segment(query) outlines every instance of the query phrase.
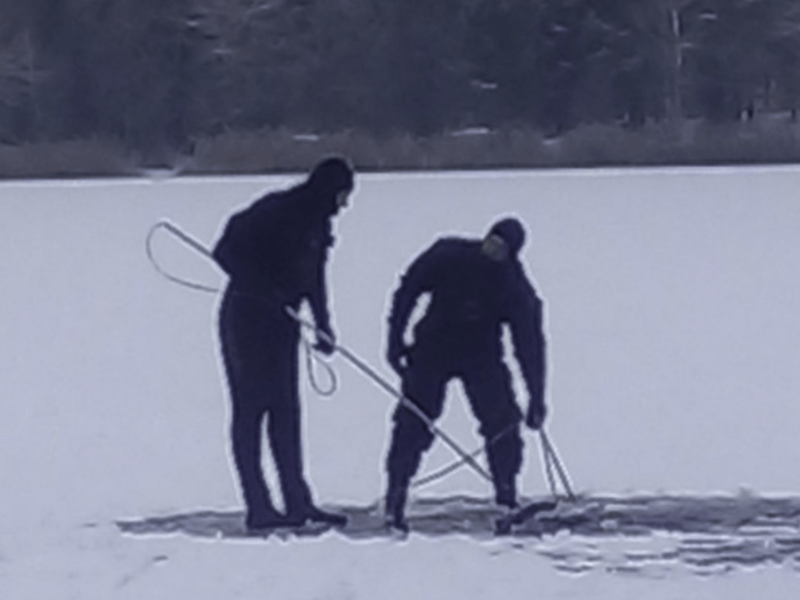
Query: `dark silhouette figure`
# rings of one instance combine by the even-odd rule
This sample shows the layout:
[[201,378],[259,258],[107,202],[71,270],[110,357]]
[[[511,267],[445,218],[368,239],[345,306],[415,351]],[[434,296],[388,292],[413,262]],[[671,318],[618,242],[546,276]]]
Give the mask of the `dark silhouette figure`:
[[[286,306],[297,309],[303,299],[308,300],[316,325],[326,335],[318,335],[317,348],[328,354],[333,351],[333,334],[327,302],[325,269],[329,248],[333,245],[332,218],[345,206],[354,184],[353,170],[342,158],[329,158],[318,164],[305,181],[287,190],[269,193],[230,218],[213,252],[214,258],[230,279],[222,300],[219,317],[221,347],[232,403],[231,427],[232,453],[247,510],[246,523],[250,529],[287,525],[299,525],[308,520],[344,525],[345,517],[322,511],[314,505],[309,486],[304,476],[301,448],[301,418],[298,385],[298,346],[300,338],[299,324],[286,313]],[[262,440],[265,417],[268,439],[279,477],[286,513],[281,515],[274,507],[261,468]]]
[[[544,421],[545,340],[542,323],[542,304],[517,257],[526,237],[522,224],[514,218],[506,218],[494,224],[484,239],[443,238],[436,242],[410,265],[394,295],[390,314],[387,358],[393,369],[402,377],[402,392],[433,420],[442,415],[446,385],[451,378],[461,378],[472,410],[480,425],[479,432],[484,439],[497,503],[510,508],[517,505],[516,480],[522,461],[522,441],[519,429],[522,413],[514,398],[510,372],[503,360],[502,325],[509,324],[516,356],[530,396],[526,418],[528,427],[538,429]],[[409,483],[419,467],[422,455],[432,444],[434,436],[422,420],[401,403],[394,411],[392,436],[386,464],[388,480],[385,500],[387,523],[393,527],[407,531],[404,513]],[[404,337],[409,318],[420,296],[430,292],[430,302],[426,313],[414,328],[414,344],[407,347]]]

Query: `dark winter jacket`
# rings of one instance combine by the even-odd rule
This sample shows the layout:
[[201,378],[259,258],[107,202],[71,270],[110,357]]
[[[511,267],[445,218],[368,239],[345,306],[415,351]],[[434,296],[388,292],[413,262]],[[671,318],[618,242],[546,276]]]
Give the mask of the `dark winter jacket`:
[[511,332],[515,353],[532,399],[540,399],[543,393],[545,370],[545,340],[543,332],[543,305],[515,255],[501,262],[492,261],[481,252],[481,240],[446,238],[436,242],[413,262],[402,277],[400,285],[394,295],[389,320],[389,345],[401,343],[410,316],[421,294],[431,293],[430,302],[425,314],[414,329],[415,345],[431,345],[444,354],[462,356],[465,361],[502,358],[502,325],[508,323]]
[[329,321],[326,292],[325,269],[328,252],[334,241],[331,220],[336,210],[334,193],[316,190],[306,182],[288,190],[268,194],[230,218],[213,252],[214,259],[230,278],[229,288],[243,297],[257,297],[260,301],[277,306],[290,305],[296,307],[304,297],[308,300],[317,323],[324,327]]

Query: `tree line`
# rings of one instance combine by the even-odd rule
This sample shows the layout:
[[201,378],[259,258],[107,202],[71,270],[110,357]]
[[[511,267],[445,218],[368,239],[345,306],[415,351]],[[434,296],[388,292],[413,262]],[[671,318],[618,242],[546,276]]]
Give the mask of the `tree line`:
[[99,136],[121,139],[131,148],[144,152],[186,147],[191,140],[228,131],[286,128],[300,133],[362,130],[378,136],[401,132],[422,136],[468,128],[535,127],[552,136],[586,123],[613,123],[635,128],[651,121],[692,118],[718,122],[750,117],[757,112],[794,111],[800,97],[800,5],[793,0],[392,0],[81,0],[0,0],[0,142],[9,143]]

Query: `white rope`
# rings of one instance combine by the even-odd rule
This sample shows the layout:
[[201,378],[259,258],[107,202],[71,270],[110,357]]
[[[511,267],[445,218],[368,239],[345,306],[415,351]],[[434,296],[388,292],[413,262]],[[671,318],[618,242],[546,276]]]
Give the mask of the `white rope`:
[[152,265],[158,273],[170,281],[177,284],[194,290],[217,294],[221,292],[221,288],[198,283],[186,280],[171,274],[162,268],[156,259],[153,252],[152,245],[152,241],[155,234],[159,229],[165,229],[171,233],[183,242],[207,258],[212,259],[212,256],[209,250],[199,242],[181,230],[176,226],[167,220],[163,220],[158,222],[150,229],[146,238],[146,249],[147,255]]
[[[157,272],[169,281],[190,289],[203,292],[217,294],[221,292],[222,288],[187,280],[172,274],[162,268],[155,257],[152,246],[152,241],[155,234],[159,229],[164,229],[188,246],[208,259],[213,261],[212,253],[200,242],[167,220],[161,220],[152,226],[146,237],[146,250],[148,258]],[[303,336],[302,343],[305,351],[307,370],[310,383],[315,392],[323,397],[328,397],[334,394],[338,387],[338,380],[332,367],[321,358],[315,350],[311,342]],[[318,384],[314,360],[318,362],[326,372],[330,385],[324,388]]]
[[[435,472],[419,478],[412,482],[411,487],[416,488],[427,485],[436,481],[465,465],[467,462],[464,458],[460,458]],[[488,451],[488,448],[497,442],[506,435],[510,433],[519,423],[514,422],[503,430],[486,443],[469,454],[470,459],[473,459]]]

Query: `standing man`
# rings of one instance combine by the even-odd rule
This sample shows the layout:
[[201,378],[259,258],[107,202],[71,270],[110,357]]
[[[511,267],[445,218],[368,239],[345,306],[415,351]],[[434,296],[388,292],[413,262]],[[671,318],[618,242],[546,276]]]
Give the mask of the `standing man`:
[[[502,324],[509,324],[516,356],[530,397],[525,422],[534,431],[543,424],[546,414],[544,398],[546,361],[542,303],[525,274],[518,255],[525,241],[525,230],[518,219],[506,218],[494,223],[484,239],[445,238],[437,241],[410,265],[394,295],[389,320],[387,361],[401,377],[403,395],[414,403],[433,421],[442,415],[447,381],[455,377],[462,380],[472,411],[480,424],[479,432],[484,438],[497,504],[508,507],[517,506],[516,479],[522,464],[522,441],[519,429],[522,413],[514,399],[510,371],[503,361]],[[404,531],[408,529],[404,514],[409,483],[418,469],[423,453],[430,448],[434,437],[424,422],[401,402],[394,411],[392,436],[386,464],[388,478],[385,505],[388,525]],[[406,346],[404,336],[408,321],[419,297],[426,292],[431,295],[427,312],[414,328],[414,344]]]
[[[299,324],[286,313],[286,306],[297,310],[302,300],[307,300],[319,331],[316,348],[327,354],[332,353],[334,336],[328,306],[325,271],[328,252],[333,244],[332,219],[347,203],[354,186],[354,171],[343,158],[332,157],[317,164],[305,181],[286,190],[269,193],[230,218],[213,252],[216,262],[230,277],[222,300],[219,315],[221,348],[232,402],[231,425],[232,454],[246,508],[246,526],[250,529],[303,525],[307,520],[344,526],[346,517],[323,511],[315,506],[303,470],[298,369]],[[261,465],[263,430],[265,419],[268,439],[277,470],[285,506],[285,515],[278,512],[272,502]]]

